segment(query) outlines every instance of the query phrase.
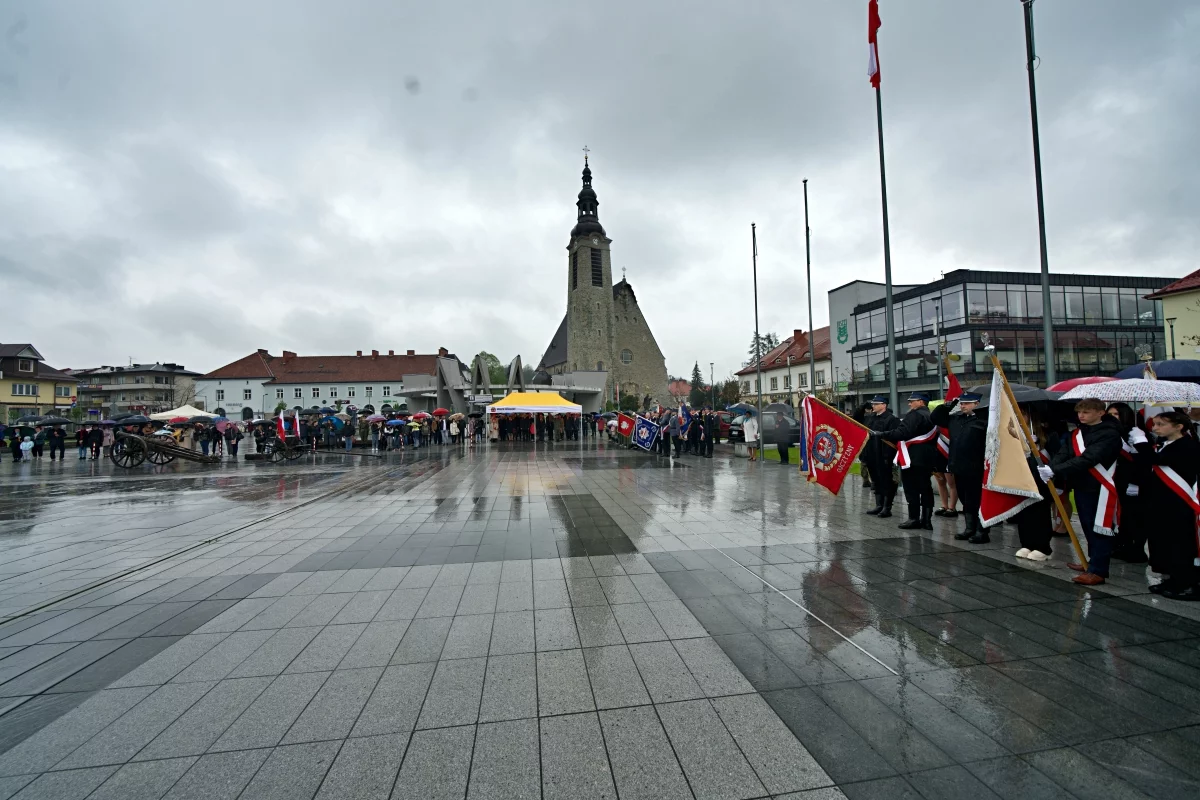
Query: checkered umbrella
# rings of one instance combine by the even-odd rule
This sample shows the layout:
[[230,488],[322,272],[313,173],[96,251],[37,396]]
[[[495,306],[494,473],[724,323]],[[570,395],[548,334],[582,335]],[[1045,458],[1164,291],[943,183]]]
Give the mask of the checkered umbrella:
[[1200,384],[1147,379],[1124,379],[1105,383],[1077,386],[1064,393],[1060,399],[1065,400],[1078,400],[1092,398],[1107,402],[1177,403],[1183,405],[1191,405],[1200,404]]

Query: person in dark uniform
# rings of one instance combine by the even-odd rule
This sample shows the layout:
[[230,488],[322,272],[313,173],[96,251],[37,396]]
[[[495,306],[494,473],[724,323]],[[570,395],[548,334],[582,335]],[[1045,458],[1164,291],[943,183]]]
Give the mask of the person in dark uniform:
[[1044,482],[1056,477],[1073,491],[1077,513],[1088,543],[1088,568],[1078,563],[1067,564],[1070,568],[1083,573],[1075,578],[1073,582],[1090,586],[1104,583],[1109,573],[1109,565],[1114,543],[1119,501],[1114,480],[1122,439],[1119,422],[1105,414],[1105,403],[1096,399],[1083,399],[1074,406],[1079,425],[1064,447],[1053,457],[1049,466],[1040,466],[1037,471]]
[[1128,440],[1138,451],[1137,462],[1151,472],[1142,486],[1147,504],[1154,510],[1154,525],[1150,530],[1151,564],[1159,571],[1169,576],[1159,584],[1150,587],[1150,591],[1170,599],[1191,601],[1200,600],[1200,571],[1195,564],[1198,553],[1197,524],[1200,513],[1198,494],[1200,479],[1200,444],[1192,433],[1193,428],[1189,416],[1177,410],[1155,415],[1150,422],[1159,442],[1152,447],[1145,443],[1145,436],[1135,427]]
[[[936,427],[949,429],[949,454],[947,458],[947,470],[954,476],[965,519],[965,530],[955,535],[956,540],[967,540],[974,544],[988,543],[990,539],[987,529],[981,526],[979,516],[984,470],[984,453],[987,429],[986,417],[976,411],[982,398],[980,394],[965,391],[960,397],[943,404],[932,411],[930,417]],[[960,413],[951,413],[956,407]]]
[[[883,518],[892,517],[891,511],[897,488],[893,479],[892,462],[895,451],[883,443],[882,439],[872,436],[866,441],[860,458],[869,475],[875,498],[875,507],[865,513]],[[887,407],[887,398],[877,395],[854,413],[853,418],[868,427],[873,433],[881,434],[894,430],[901,423]]]
[[789,465],[790,434],[790,428],[787,417],[781,413],[776,413],[774,432],[781,465]]
[[[1147,563],[1146,549],[1147,532],[1153,523],[1139,488],[1150,478],[1149,469],[1136,459],[1137,449],[1129,443],[1132,430],[1138,427],[1138,418],[1131,406],[1122,402],[1110,404],[1105,413],[1117,420],[1123,437],[1122,450],[1117,463],[1115,481],[1120,501],[1120,518],[1114,543],[1113,557],[1131,563]],[[1146,431],[1141,430],[1142,437]]]
[[1053,498],[1048,487],[1037,472],[1037,465],[1048,464],[1061,445],[1058,437],[1051,434],[1041,420],[1030,415],[1027,410],[1022,410],[1039,451],[1029,455],[1027,461],[1042,499],[1024,508],[1011,519],[1016,525],[1021,548],[1016,551],[1015,557],[1044,562],[1052,553],[1051,538],[1053,534],[1052,512],[1053,508]]
[[705,458],[713,458],[715,444],[720,434],[720,416],[714,411],[709,411],[706,417]]
[[897,444],[896,462],[901,466],[901,479],[908,507],[908,520],[898,526],[903,529],[919,529],[932,530],[933,494],[931,479],[936,447],[937,427],[932,423],[928,407],[929,395],[923,392],[913,392],[908,399],[909,410],[895,429],[878,435],[883,439]]

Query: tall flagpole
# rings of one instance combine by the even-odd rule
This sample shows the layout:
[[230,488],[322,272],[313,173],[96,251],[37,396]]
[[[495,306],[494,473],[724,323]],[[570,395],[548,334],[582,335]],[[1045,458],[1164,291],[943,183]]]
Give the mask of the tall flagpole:
[[807,184],[807,179],[803,179],[803,186],[805,223],[806,271],[808,307],[809,383],[809,393],[815,393],[817,388],[815,374],[815,344],[813,326],[812,301],[810,236]]
[[898,396],[896,370],[896,358],[889,223],[886,178],[885,153],[882,118],[881,79],[877,39],[880,22],[878,12],[878,0],[870,0],[868,5],[869,47],[869,76],[875,90],[880,168],[885,277],[885,314],[887,357],[886,367],[888,372],[890,405],[894,409],[898,408]]
[[1026,42],[1028,82],[1031,112],[1036,195],[1039,231],[1044,348],[1046,385],[1050,386],[1057,382],[1054,361],[1054,347],[1044,202],[1035,78],[1035,50],[1033,24],[1033,0],[1021,0],[1023,8]]
[[758,423],[760,427],[759,434],[759,443],[761,444],[763,433],[761,429],[762,421],[762,379],[761,360],[763,355],[761,338],[759,332],[758,298],[757,293],[757,260],[756,227],[753,222],[751,226],[752,238],[752,252],[753,274],[755,319],[755,349],[757,397]]

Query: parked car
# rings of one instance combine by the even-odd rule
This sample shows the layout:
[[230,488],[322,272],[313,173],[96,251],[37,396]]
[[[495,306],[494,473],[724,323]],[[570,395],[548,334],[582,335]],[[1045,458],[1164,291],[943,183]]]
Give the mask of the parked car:
[[726,437],[730,443],[737,442],[745,442],[743,427],[745,419],[745,415],[733,416],[729,423],[729,428]]
[[792,445],[799,445],[801,438],[801,425],[793,416],[772,411],[763,411],[763,422],[761,426],[763,445],[773,446],[780,443],[780,437],[776,430],[777,420],[781,415],[787,421],[789,431],[788,442]]
[[719,431],[717,440],[718,442],[722,439],[729,440],[729,434],[732,420],[736,416],[733,412],[727,411],[718,411],[717,414],[719,421]]

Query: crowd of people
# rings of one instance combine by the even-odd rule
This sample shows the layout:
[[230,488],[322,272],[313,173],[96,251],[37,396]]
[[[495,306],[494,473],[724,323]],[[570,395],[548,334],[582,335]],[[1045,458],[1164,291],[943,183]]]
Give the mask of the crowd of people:
[[517,413],[496,415],[494,422],[496,437],[499,441],[514,442],[534,442],[579,441],[581,437],[594,437],[599,430],[603,430],[604,420],[600,415],[588,414]]
[[[1052,554],[1052,539],[1067,532],[1047,484],[1052,483],[1069,514],[1072,503],[1087,543],[1087,562],[1067,565],[1081,573],[1073,580],[1082,585],[1100,585],[1108,577],[1112,558],[1149,565],[1167,578],[1150,590],[1175,599],[1200,600],[1197,487],[1200,464],[1200,410],[1154,409],[1138,414],[1129,404],[1087,399],[1073,405],[1076,422],[1073,426],[1039,411],[1036,405],[1020,407],[1038,448],[1029,458],[1029,466],[1042,498],[1014,516],[1021,545],[1015,556],[1041,562]],[[890,518],[897,489],[895,472],[904,491],[908,517],[899,528],[932,530],[932,516],[958,516],[957,504],[961,502],[965,526],[954,538],[976,544],[990,543],[989,530],[980,519],[987,426],[986,410],[980,410],[981,395],[968,392],[930,411],[928,394],[916,391],[908,397],[908,412],[898,419],[882,396],[876,396],[853,415],[872,432],[861,456],[874,496],[874,507],[865,513]],[[941,508],[935,508],[934,481],[939,487]]]

